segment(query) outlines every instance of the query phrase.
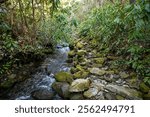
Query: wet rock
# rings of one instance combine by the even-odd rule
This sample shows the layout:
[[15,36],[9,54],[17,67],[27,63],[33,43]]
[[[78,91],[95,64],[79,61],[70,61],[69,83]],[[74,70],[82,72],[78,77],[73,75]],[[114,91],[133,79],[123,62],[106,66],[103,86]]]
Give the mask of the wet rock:
[[69,88],[69,84],[64,82],[54,82],[52,85],[52,87],[56,92],[59,96],[65,99],[69,99],[70,95]]
[[75,93],[71,95],[70,98],[72,100],[84,100],[85,99],[82,93]]
[[86,54],[86,51],[84,50],[78,50],[77,55],[80,57]]
[[71,83],[73,81],[73,77],[70,73],[61,71],[61,72],[56,73],[54,77],[55,77],[56,81],[61,82],[66,82]]
[[131,99],[141,99],[141,93],[133,89],[131,89],[127,87],[115,85],[109,84],[111,85],[107,85],[106,88],[108,90],[114,93],[116,93],[124,97],[127,97]]
[[89,79],[77,79],[73,81],[69,89],[70,92],[81,92],[89,89],[91,82]]
[[125,79],[129,77],[129,76],[130,75],[125,72],[120,72],[120,74],[118,74],[122,77],[121,78]]
[[145,93],[148,93],[150,90],[150,89],[143,81],[139,86],[141,91]]
[[90,73],[97,75],[101,75],[100,76],[105,74],[107,72],[104,70],[102,70],[98,68],[91,68],[90,71]]
[[55,95],[54,92],[51,91],[47,89],[40,89],[33,91],[31,94],[31,95],[34,99],[41,100],[49,100],[53,99],[54,95]]

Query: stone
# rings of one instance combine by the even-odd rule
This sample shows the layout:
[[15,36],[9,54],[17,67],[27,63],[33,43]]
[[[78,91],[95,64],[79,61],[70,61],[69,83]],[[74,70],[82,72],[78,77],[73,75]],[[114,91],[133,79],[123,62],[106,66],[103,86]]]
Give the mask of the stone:
[[132,89],[127,87],[121,86],[110,84],[106,86],[106,89],[113,93],[115,93],[124,97],[128,97],[130,99],[141,99],[141,93],[140,92],[135,90],[136,89]]
[[68,53],[68,57],[74,57],[75,56],[75,52],[73,50],[69,52]]
[[70,73],[62,71],[57,73],[56,73],[54,77],[55,77],[56,81],[61,82],[66,82],[71,83],[73,81],[73,77]]
[[113,94],[109,92],[107,93],[105,93],[105,98],[108,100],[115,100],[116,99],[114,94]]
[[105,99],[103,91],[99,91],[101,92],[97,92],[99,93],[95,96],[94,96],[96,100],[104,100]]
[[79,65],[76,66],[76,67],[78,71],[84,71],[83,67]]
[[116,99],[119,100],[125,100],[125,98],[119,95],[116,95]]
[[107,71],[104,73],[112,75],[113,74],[114,74],[116,73],[112,70],[108,71]]
[[78,71],[77,68],[73,67],[70,69],[71,74],[72,73],[73,74]]
[[107,72],[104,70],[102,70],[98,68],[91,68],[90,71],[90,73],[97,75],[101,75],[100,76],[105,74]]
[[83,95],[85,95],[83,96],[89,99],[95,96],[96,96],[99,91],[96,87],[92,87],[94,88],[90,88],[86,91],[85,91]]
[[83,71],[79,71],[75,73],[74,72],[73,77],[74,79],[85,78],[88,76],[89,72]]
[[105,62],[105,58],[94,58],[94,62],[98,64],[103,64]]
[[86,54],[86,51],[84,50],[78,50],[77,53],[78,56],[80,57]]
[[10,79],[14,79],[16,76],[16,74],[12,74],[7,77]]
[[51,91],[47,89],[40,89],[33,91],[31,94],[31,95],[34,99],[41,100],[49,100],[53,99],[54,95],[55,95],[54,92]]
[[70,96],[70,100],[84,100],[84,97],[82,93],[75,93]]
[[140,82],[139,88],[140,86],[140,90],[144,93],[148,93],[150,90],[150,89],[143,81],[141,84]]
[[89,79],[77,79],[73,81],[69,89],[70,92],[81,92],[89,89],[91,82]]
[[115,60],[119,59],[119,57],[111,56],[107,56],[107,58],[111,60]]
[[78,48],[79,49],[83,48],[83,44],[79,42],[76,44],[77,49]]
[[144,94],[143,97],[144,100],[150,100],[150,93],[148,94]]
[[129,74],[128,74],[124,72],[120,72],[119,74],[121,77],[121,78],[125,79],[129,77]]
[[64,82],[54,82],[52,85],[52,87],[59,96],[65,99],[69,99],[70,95],[69,88],[70,85],[68,83]]

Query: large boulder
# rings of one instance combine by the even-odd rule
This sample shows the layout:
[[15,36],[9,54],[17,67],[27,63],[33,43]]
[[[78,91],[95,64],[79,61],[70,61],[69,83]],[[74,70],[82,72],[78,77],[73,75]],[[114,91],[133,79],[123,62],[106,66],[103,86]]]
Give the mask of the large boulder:
[[49,100],[53,99],[53,98],[55,94],[55,93],[47,89],[40,89],[33,91],[31,94],[31,95],[34,99],[41,100]]
[[74,80],[69,88],[69,91],[72,92],[81,92],[89,89],[91,82],[89,79],[77,79],[75,80]]
[[56,81],[61,82],[66,82],[71,83],[73,81],[73,77],[70,73],[62,71],[57,73],[56,73],[54,77],[55,77]]
[[52,85],[52,87],[59,96],[65,99],[69,99],[70,95],[69,88],[69,84],[65,82],[54,82]]

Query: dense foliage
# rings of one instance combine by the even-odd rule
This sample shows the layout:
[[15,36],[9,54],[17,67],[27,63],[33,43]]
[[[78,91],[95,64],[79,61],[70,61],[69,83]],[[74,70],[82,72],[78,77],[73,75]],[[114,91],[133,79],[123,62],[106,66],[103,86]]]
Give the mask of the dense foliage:
[[127,3],[122,4],[119,2],[109,3],[111,2],[107,3],[102,7],[93,9],[91,13],[87,16],[88,18],[81,25],[80,36],[83,36],[89,39],[96,39],[99,44],[97,44],[99,49],[103,50],[110,53],[114,54],[118,56],[122,56],[123,60],[119,61],[119,64],[126,64],[130,67],[134,68],[138,74],[140,74],[141,78],[144,78],[144,81],[150,84],[150,67],[149,69],[150,63],[150,38],[149,40],[150,34],[150,6],[149,2],[145,0],[144,1],[138,0],[135,4],[131,4]]

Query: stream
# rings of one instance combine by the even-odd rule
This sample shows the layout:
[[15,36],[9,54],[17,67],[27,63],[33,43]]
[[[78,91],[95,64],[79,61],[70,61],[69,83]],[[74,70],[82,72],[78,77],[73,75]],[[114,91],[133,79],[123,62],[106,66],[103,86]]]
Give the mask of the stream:
[[[52,88],[51,87],[52,83],[55,81],[54,76],[54,74],[60,71],[69,71],[70,67],[67,63],[66,61],[68,57],[67,54],[69,50],[69,47],[64,47],[58,46],[56,50],[53,55],[48,55],[48,56],[38,68],[37,67],[36,73],[31,75],[31,78],[29,78],[26,80],[22,82],[17,84],[13,87],[8,95],[9,95],[10,99],[21,100],[30,100],[35,99],[31,96],[32,94],[32,92],[40,90],[43,92],[42,90],[48,91],[50,93],[54,94],[54,92]],[[54,100],[61,99],[58,95],[55,95],[53,98]]]

